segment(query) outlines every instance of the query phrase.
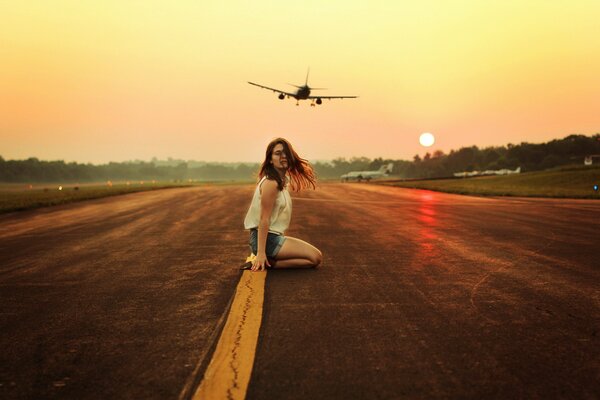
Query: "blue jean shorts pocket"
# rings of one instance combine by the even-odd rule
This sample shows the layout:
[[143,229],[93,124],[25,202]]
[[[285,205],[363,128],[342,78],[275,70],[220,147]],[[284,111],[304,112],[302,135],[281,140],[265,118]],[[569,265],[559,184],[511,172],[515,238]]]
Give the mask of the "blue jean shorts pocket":
[[[269,232],[267,237],[266,246],[266,253],[267,257],[271,258],[275,258],[279,252],[282,246],[285,241],[285,236]],[[249,245],[252,253],[256,255],[257,254],[258,238],[258,229],[251,229],[250,234]]]

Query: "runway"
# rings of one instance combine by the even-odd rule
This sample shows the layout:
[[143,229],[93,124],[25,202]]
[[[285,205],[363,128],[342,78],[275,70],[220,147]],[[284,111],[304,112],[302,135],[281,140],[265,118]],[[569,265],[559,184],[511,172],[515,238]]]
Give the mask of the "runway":
[[[600,368],[600,268],[600,201],[474,197],[360,184],[323,184],[317,190],[294,195],[294,213],[289,235],[309,241],[321,249],[325,260],[320,270],[268,271],[265,287],[264,310],[254,365],[246,398],[311,399],[350,398],[373,399],[418,398],[598,398]],[[206,367],[241,273],[236,268],[248,253],[242,223],[254,187],[230,185],[146,192],[0,216],[0,398],[170,399],[187,397]]]

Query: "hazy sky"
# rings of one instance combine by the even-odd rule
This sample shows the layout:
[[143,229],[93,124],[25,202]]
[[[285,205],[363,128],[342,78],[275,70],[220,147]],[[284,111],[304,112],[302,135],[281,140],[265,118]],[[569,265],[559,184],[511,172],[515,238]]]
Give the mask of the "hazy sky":
[[[0,155],[6,159],[39,158],[93,163],[170,157],[211,161],[260,161],[266,143],[275,136],[287,137],[304,157],[314,160],[358,156],[409,159],[428,150],[418,145],[419,134],[432,131],[438,141],[430,150],[448,150],[471,145],[483,146],[546,141],[573,133],[592,134],[600,131],[600,1],[504,0],[440,1],[222,1],[102,1],[0,0]],[[327,101],[313,108],[308,101],[278,100],[276,94],[247,84],[249,80],[289,91],[288,83],[303,84],[310,65],[309,86],[329,88],[318,93],[333,95],[360,95],[357,100]]]

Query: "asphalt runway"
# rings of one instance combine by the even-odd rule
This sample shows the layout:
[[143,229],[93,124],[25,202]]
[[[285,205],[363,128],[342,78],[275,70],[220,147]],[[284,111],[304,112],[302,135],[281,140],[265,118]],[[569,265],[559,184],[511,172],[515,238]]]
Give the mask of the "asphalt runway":
[[[600,202],[591,200],[482,198],[362,184],[322,184],[318,190],[295,195],[292,225],[288,234],[312,242],[324,252],[324,264],[319,270],[268,271],[263,317],[247,399],[303,399],[490,398],[597,398],[600,391],[600,260]],[[253,191],[253,185],[173,189],[138,193],[0,216],[0,397],[10,399],[175,399],[188,397],[202,376],[240,276],[237,267],[248,253],[242,222]]]

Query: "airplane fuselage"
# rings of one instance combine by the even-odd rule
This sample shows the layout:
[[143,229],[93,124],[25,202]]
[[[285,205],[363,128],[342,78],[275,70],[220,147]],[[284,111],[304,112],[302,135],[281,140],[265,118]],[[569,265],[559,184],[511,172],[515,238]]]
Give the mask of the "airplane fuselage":
[[382,178],[385,177],[391,173],[393,168],[393,163],[388,163],[387,166],[382,166],[379,170],[373,171],[353,171],[348,173],[341,176],[342,182],[346,182],[350,181],[355,180],[360,182],[364,180],[369,181],[372,179]]
[[310,88],[306,85],[299,88],[294,97],[298,100],[304,100],[309,98],[311,92]]

